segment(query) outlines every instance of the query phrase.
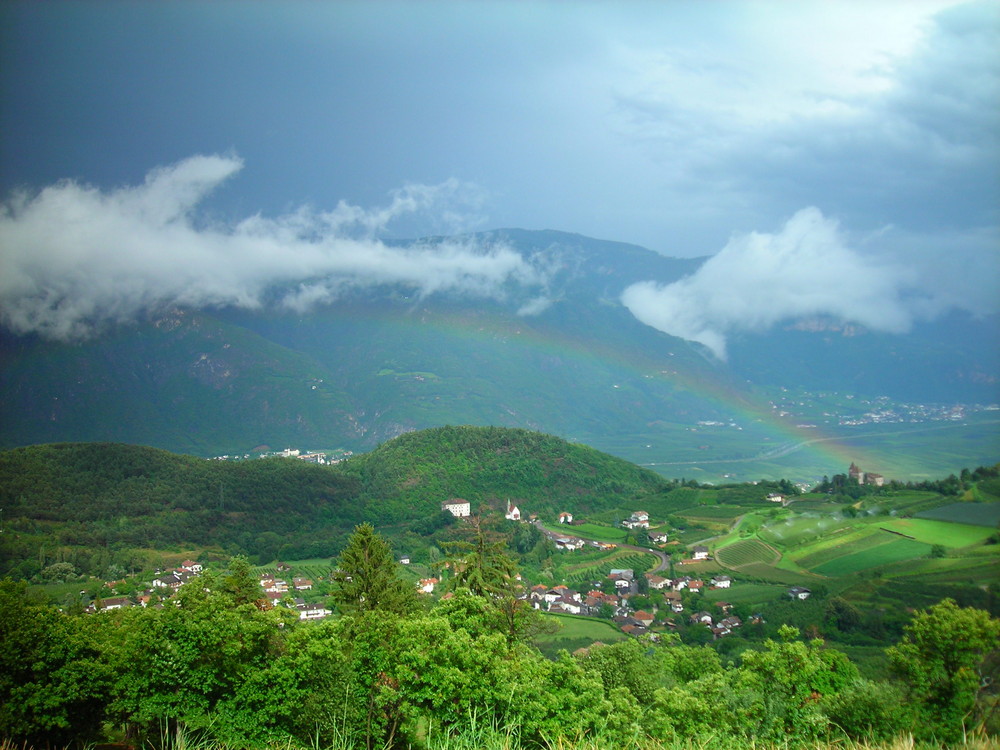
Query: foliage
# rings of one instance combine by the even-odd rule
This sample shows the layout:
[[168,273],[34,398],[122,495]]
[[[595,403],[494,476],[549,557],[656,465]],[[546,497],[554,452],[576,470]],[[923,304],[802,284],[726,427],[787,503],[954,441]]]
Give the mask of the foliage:
[[416,594],[413,585],[400,577],[389,544],[367,523],[356,527],[339,559],[333,578],[334,586],[332,597],[342,612],[352,614],[365,614],[375,612],[401,615],[412,611],[416,604]]
[[93,633],[93,623],[68,616],[29,598],[26,585],[6,579],[0,582],[0,642],[5,646],[0,652],[0,736],[20,738],[29,743],[65,745],[72,739],[93,739],[100,727],[104,702],[111,675],[100,656]]
[[[633,505],[642,498],[671,486],[666,480],[652,472],[582,445],[572,444],[555,437],[518,429],[467,427],[444,427],[408,433],[389,441],[367,454],[357,456],[346,462],[343,471],[359,480],[371,522],[391,523],[410,518],[416,508],[421,515],[439,511],[441,501],[455,496],[468,500],[476,511],[485,504],[501,509],[509,499],[536,512],[556,513],[567,509],[560,504],[571,499],[575,513]],[[378,507],[369,501],[378,498]]]
[[981,698],[984,687],[992,682],[992,677],[983,673],[983,666],[991,652],[996,651],[1000,642],[1000,622],[981,610],[958,607],[952,600],[945,600],[916,616],[906,629],[901,643],[888,650],[891,666],[904,679],[911,703],[920,716],[919,727],[922,736],[950,742],[957,741],[965,731],[983,721]]

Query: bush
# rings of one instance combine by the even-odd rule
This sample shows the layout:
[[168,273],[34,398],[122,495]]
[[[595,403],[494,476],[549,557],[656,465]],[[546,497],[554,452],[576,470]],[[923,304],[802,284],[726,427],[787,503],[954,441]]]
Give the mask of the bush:
[[838,693],[824,698],[822,706],[831,723],[840,728],[853,740],[876,741],[888,740],[900,734],[910,721],[904,705],[904,696],[897,687],[889,683],[858,679]]

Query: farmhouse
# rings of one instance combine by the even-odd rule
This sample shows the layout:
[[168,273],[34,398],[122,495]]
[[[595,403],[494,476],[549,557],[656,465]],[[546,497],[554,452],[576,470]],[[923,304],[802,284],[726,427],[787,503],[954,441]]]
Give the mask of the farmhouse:
[[693,548],[693,560],[704,560],[709,559],[709,550],[707,546],[702,545],[698,545]]
[[306,603],[303,599],[295,598],[294,604],[300,620],[312,620],[324,618],[333,613],[319,604],[312,604]]
[[563,512],[559,514],[559,520],[558,518],[559,523],[570,523],[573,521],[573,517],[572,513],[567,512]]
[[645,576],[647,578],[649,589],[661,590],[668,586],[670,582],[670,579],[650,573],[646,573]]
[[508,520],[517,521],[521,521],[521,513],[517,506],[513,505],[508,499],[506,514],[505,512],[505,518]]
[[805,600],[810,596],[811,592],[809,589],[798,586],[793,586],[788,589],[788,594],[792,599]]
[[668,534],[664,532],[655,531],[657,532],[651,532],[647,535],[652,543],[656,544],[662,544],[668,542]]
[[720,575],[712,578],[711,583],[712,587],[717,589],[730,588],[732,583],[732,578],[727,575]]
[[647,512],[643,511],[636,511],[631,514],[630,518],[622,522],[622,526],[630,529],[639,528],[649,528],[649,516]]

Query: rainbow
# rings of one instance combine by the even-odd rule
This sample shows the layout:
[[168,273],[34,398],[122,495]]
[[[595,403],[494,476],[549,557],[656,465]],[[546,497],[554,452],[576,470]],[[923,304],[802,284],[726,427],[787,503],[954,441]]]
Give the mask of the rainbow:
[[[821,427],[795,425],[780,417],[770,403],[757,401],[725,382],[724,378],[702,378],[679,370],[663,369],[668,360],[637,353],[624,356],[622,351],[605,342],[596,342],[591,338],[583,340],[536,325],[529,319],[506,319],[491,315],[471,316],[422,310],[409,316],[386,312],[374,314],[380,324],[406,331],[432,329],[444,335],[462,340],[511,342],[544,355],[587,366],[623,368],[636,378],[658,378],[669,382],[674,389],[687,392],[717,413],[725,414],[737,424],[754,425],[775,447],[773,459],[801,451],[811,453],[809,464],[824,467],[827,474],[845,473],[851,461],[863,466],[877,465],[869,456],[847,444],[847,439],[824,433]],[[673,464],[679,467],[688,464],[732,463],[723,459]],[[766,453],[759,460],[768,460]]]

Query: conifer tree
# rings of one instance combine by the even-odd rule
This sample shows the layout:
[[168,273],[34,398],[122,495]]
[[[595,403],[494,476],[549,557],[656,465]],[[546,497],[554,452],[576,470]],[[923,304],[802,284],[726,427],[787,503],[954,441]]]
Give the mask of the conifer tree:
[[377,611],[384,613],[405,614],[412,611],[416,604],[416,592],[413,586],[399,576],[389,543],[377,533],[370,524],[365,523],[356,527],[339,559],[337,569],[333,576],[334,590],[331,596],[344,614],[364,614]]

